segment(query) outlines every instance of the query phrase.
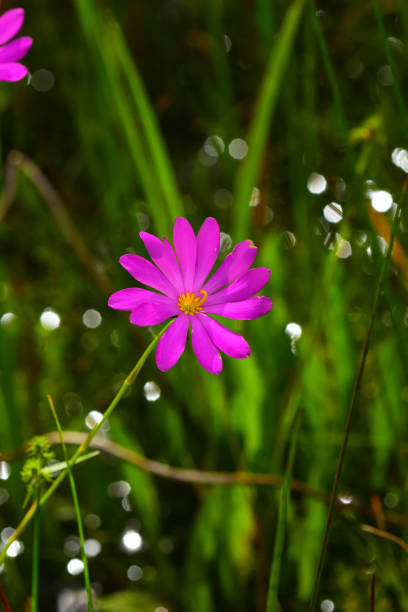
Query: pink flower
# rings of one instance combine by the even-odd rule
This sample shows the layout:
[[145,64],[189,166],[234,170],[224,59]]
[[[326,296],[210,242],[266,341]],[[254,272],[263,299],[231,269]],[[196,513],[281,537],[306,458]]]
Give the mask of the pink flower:
[[25,13],[23,8],[16,8],[6,11],[0,18],[0,81],[18,81],[25,77],[28,73],[28,69],[23,65],[17,62],[27,54],[33,42],[31,37],[25,36],[10,40],[16,35],[23,25]]
[[196,237],[190,224],[184,217],[178,217],[174,223],[173,237],[175,252],[166,238],[161,239],[142,231],[140,236],[154,264],[138,255],[128,254],[120,258],[121,265],[139,282],[157,291],[151,291],[134,287],[118,291],[109,298],[108,305],[114,309],[130,311],[130,323],[141,326],[157,325],[169,318],[176,317],[159,341],[156,352],[157,367],[162,371],[167,371],[175,365],[184,351],[188,330],[191,326],[192,346],[199,362],[210,373],[219,374],[223,368],[219,350],[232,358],[247,358],[250,353],[250,347],[244,338],[228,329],[209,315],[214,314],[233,319],[246,320],[257,318],[269,312],[273,302],[267,297],[254,296],[266,285],[270,277],[270,269],[263,267],[249,269],[256,257],[257,249],[250,240],[239,243],[224,260],[216,272],[207,280],[219,253],[220,243],[220,231],[217,221],[210,217],[205,220]]

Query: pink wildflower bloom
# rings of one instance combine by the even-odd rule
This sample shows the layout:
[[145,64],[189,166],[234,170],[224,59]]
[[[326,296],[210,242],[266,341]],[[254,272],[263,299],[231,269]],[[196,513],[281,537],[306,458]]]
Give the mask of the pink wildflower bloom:
[[220,243],[220,231],[217,221],[210,217],[205,220],[196,237],[189,222],[183,216],[175,220],[173,234],[174,250],[166,238],[160,239],[149,233],[141,232],[140,236],[154,264],[139,255],[127,254],[120,258],[121,265],[139,282],[150,287],[156,291],[133,287],[118,291],[109,298],[108,305],[114,309],[130,311],[130,322],[139,326],[157,325],[170,318],[176,317],[157,344],[156,356],[157,367],[162,371],[167,371],[175,365],[184,351],[188,331],[191,326],[192,347],[201,366],[212,374],[219,374],[222,369],[222,361],[219,350],[232,358],[247,358],[251,349],[243,337],[225,327],[209,315],[220,315],[227,318],[242,320],[255,319],[269,312],[273,302],[267,297],[260,297],[255,295],[265,286],[270,277],[270,270],[264,267],[250,268],[258,251],[250,240],[239,243],[225,259],[214,274],[208,278],[219,253]]
[[32,37],[24,36],[11,40],[18,32],[23,25],[25,13],[24,9],[20,8],[17,8],[6,11],[0,18],[0,81],[18,81],[25,77],[28,73],[28,69],[17,61],[21,59],[27,54],[33,42]]

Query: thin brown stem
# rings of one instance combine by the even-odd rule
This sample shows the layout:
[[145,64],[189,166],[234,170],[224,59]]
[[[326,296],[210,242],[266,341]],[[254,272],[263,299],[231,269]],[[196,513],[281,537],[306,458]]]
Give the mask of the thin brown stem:
[[94,279],[102,291],[106,294],[112,293],[111,283],[101,267],[88,249],[79,231],[73,222],[62,199],[46,176],[33,160],[20,151],[12,151],[8,156],[5,166],[5,183],[3,191],[0,197],[0,222],[14,202],[18,181],[18,172],[23,173],[35,186],[47,205],[66,240],[89,273]]
[[377,536],[388,540],[393,542],[399,546],[408,554],[408,544],[404,540],[397,536],[385,530],[374,527],[374,526],[363,524],[361,527],[363,531]]
[[[207,485],[240,485],[245,484],[249,485],[272,486],[280,487],[283,482],[283,477],[274,475],[239,471],[235,472],[204,471],[192,469],[179,468],[147,458],[133,451],[100,436],[96,436],[90,445],[142,469],[159,477],[189,483]],[[292,480],[291,485],[292,490],[327,502],[330,497],[327,493],[309,486],[300,481]],[[69,444],[81,444],[87,435],[73,431],[63,431],[64,441]],[[51,444],[56,444],[60,442],[58,431],[44,434]]]

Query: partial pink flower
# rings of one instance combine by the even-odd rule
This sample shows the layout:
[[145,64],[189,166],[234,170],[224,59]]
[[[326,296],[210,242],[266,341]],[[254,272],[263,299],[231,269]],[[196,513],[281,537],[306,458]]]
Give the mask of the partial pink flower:
[[156,354],[157,367],[162,371],[167,371],[175,365],[184,351],[188,330],[191,329],[192,347],[201,366],[212,374],[219,374],[223,368],[220,351],[231,357],[241,359],[250,356],[250,347],[243,337],[225,327],[210,315],[220,315],[229,319],[248,320],[261,317],[271,310],[272,302],[268,297],[256,296],[270,279],[270,269],[263,267],[251,268],[258,250],[250,240],[239,243],[210,278],[208,278],[218,256],[220,247],[220,231],[217,221],[210,217],[205,220],[196,237],[189,222],[183,216],[175,220],[173,234],[174,250],[166,238],[160,239],[146,232],[141,232],[140,236],[154,264],[139,255],[129,254],[120,257],[120,263],[138,282],[148,286],[156,291],[133,287],[118,291],[109,298],[108,305],[114,309],[130,311],[130,322],[139,326],[150,326],[159,324],[170,318],[175,318],[158,343]]
[[25,77],[28,73],[28,68],[18,62],[18,60],[22,59],[28,52],[33,42],[32,37],[24,36],[11,40],[18,32],[21,28],[23,24],[25,15],[24,9],[20,8],[17,8],[6,11],[0,18],[0,81],[18,81]]

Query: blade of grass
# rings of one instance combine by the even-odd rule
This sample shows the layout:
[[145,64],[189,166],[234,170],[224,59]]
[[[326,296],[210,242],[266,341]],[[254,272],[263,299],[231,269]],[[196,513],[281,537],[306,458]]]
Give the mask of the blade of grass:
[[391,70],[393,79],[392,80],[392,85],[399,113],[399,119],[403,126],[406,139],[408,136],[408,127],[407,110],[402,91],[400,86],[395,62],[391,52],[382,18],[377,0],[371,0],[371,2],[376,21],[379,34],[382,41],[384,53]]
[[75,0],[75,6],[83,29],[87,37],[89,45],[96,50],[98,69],[102,68],[106,76],[105,96],[111,105],[112,98],[122,132],[141,182],[156,228],[160,233],[165,234],[170,224],[159,181],[155,175],[147,155],[147,151],[140,132],[137,128],[134,118],[135,113],[130,108],[127,95],[125,94],[118,70],[116,53],[111,44],[112,28],[102,23],[99,13],[92,0]]
[[[48,466],[42,468],[42,472],[54,473],[66,468],[67,468],[68,464],[67,460],[55,463]],[[94,451],[83,455],[76,460],[75,465],[76,465],[100,454],[99,451]]]
[[313,612],[316,606],[322,572],[327,548],[328,538],[334,511],[339,483],[341,477],[347,445],[360,387],[370,343],[377,308],[381,289],[388,267],[393,247],[395,236],[398,228],[402,210],[406,200],[408,185],[408,178],[404,183],[398,206],[393,221],[389,244],[386,253],[383,259],[379,275],[374,294],[369,321],[362,349],[358,368],[351,396],[344,432],[342,443],[339,454],[336,471],[333,483],[326,522],[323,536],[320,554],[316,572],[312,595],[309,608],[309,612]]
[[40,537],[40,522],[41,518],[40,511],[40,507],[38,503],[40,496],[39,490],[37,490],[37,505],[34,518],[33,541],[32,566],[32,578],[31,601],[31,612],[38,612],[39,608],[38,603],[39,568],[39,559]]
[[116,23],[111,29],[110,43],[116,52],[117,58],[123,69],[124,74],[128,82],[135,106],[150,152],[158,180],[166,198],[168,210],[173,218],[184,214],[183,207],[173,170],[159,127],[155,113],[150,103],[137,67],[131,56],[122,31]]
[[[47,393],[47,399],[56,424],[59,435],[67,470],[74,505],[80,543],[81,556],[84,568],[84,579],[88,602],[88,611],[93,612],[93,602],[87,558],[85,552],[85,543],[83,526],[80,507],[75,482],[71,468],[65,443],[63,433],[51,395]],[[36,514],[38,514],[40,507],[37,499],[37,509]]]
[[270,2],[270,0],[256,0],[255,7],[255,21],[260,42],[260,43],[266,59],[267,58],[269,50],[272,44],[275,27],[275,8],[274,3]]
[[287,514],[290,496],[291,481],[297,440],[301,417],[301,412],[299,411],[296,416],[292,435],[290,445],[288,460],[283,484],[280,492],[280,496],[277,527],[273,557],[270,573],[267,606],[267,612],[273,612],[277,609],[278,599],[279,576],[281,567],[287,520]]
[[[94,426],[68,462],[70,469],[75,464],[78,458],[83,452],[87,450],[91,442],[103,425],[113,412],[119,402],[137,377],[147,358],[150,354],[158,341],[174,320],[170,320],[159,332],[152,341],[139,359],[134,367],[125,379],[120,388],[105,412],[102,419],[97,423]],[[36,500],[31,506],[10,538],[5,544],[0,554],[0,564],[4,561],[8,548],[20,535],[33,518],[37,505]],[[64,479],[67,474],[66,468],[55,480],[41,497],[38,505],[43,506],[48,500]]]
[[283,78],[293,46],[304,4],[304,0],[295,0],[287,11],[276,41],[271,51],[264,79],[254,112],[254,116],[249,130],[248,141],[249,151],[238,172],[235,188],[236,202],[234,213],[233,234],[234,240],[240,240],[244,238],[248,227],[250,212],[249,202],[252,192],[257,180],[269,132],[269,128],[277,102]]
[[216,106],[216,111],[226,135],[230,138],[237,130],[238,126],[230,69],[225,45],[224,34],[225,29],[223,23],[223,5],[217,0],[209,0],[206,4],[206,15],[208,30],[210,34],[210,51],[212,58],[216,81],[211,95],[214,99]]

